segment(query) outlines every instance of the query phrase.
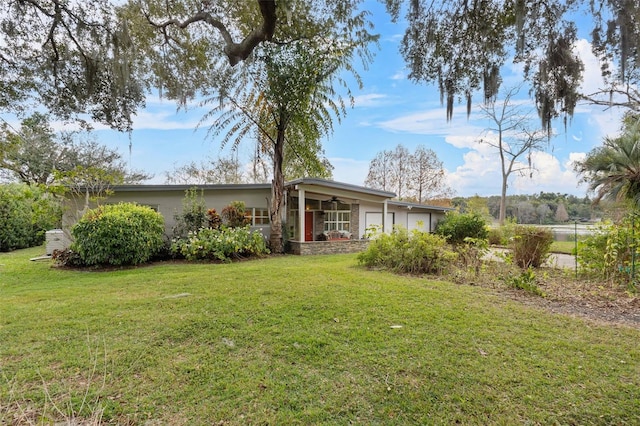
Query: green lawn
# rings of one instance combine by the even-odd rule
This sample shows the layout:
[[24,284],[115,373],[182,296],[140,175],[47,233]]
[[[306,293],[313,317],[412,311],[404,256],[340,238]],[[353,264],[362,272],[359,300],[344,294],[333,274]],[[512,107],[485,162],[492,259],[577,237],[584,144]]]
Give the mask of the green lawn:
[[497,291],[422,278],[400,276],[359,268],[354,255],[306,257],[283,256],[231,264],[164,264],[107,272],[84,272],[52,269],[47,262],[29,262],[28,258],[43,253],[41,248],[0,255],[0,424],[50,422],[76,416],[123,424],[256,424],[640,424],[640,330],[595,324],[522,306],[503,297]]
[[562,253],[571,255],[575,254],[575,245],[576,245],[574,241],[554,241],[550,247],[550,251],[556,253]]

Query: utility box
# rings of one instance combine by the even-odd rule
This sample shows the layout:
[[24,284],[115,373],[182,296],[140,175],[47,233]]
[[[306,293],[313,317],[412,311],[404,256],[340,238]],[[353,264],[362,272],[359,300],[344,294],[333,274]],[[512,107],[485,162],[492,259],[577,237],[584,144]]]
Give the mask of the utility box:
[[52,255],[54,250],[62,250],[67,249],[69,245],[66,240],[63,230],[59,229],[52,230],[46,231],[45,235],[46,251],[46,255],[48,256]]

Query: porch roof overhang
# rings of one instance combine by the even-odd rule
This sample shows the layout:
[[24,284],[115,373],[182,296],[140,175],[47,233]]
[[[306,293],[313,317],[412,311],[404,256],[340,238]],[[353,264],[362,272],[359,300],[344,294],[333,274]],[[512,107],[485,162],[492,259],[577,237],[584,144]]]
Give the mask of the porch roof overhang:
[[300,178],[286,183],[285,186],[288,190],[301,190],[305,191],[306,196],[317,194],[323,196],[334,196],[345,199],[350,199],[356,201],[367,201],[381,203],[394,197],[394,193],[360,186],[356,185],[317,178]]
[[408,210],[423,211],[427,211],[431,212],[436,211],[445,213],[446,212],[455,210],[455,208],[449,207],[435,206],[416,203],[400,201],[392,200],[388,201],[389,206],[394,206],[402,208],[407,208]]

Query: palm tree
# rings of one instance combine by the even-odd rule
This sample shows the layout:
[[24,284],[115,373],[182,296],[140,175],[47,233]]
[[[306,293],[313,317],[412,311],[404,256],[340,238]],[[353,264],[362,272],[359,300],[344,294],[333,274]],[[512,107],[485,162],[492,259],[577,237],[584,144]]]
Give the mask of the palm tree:
[[[255,135],[257,130],[259,151],[271,158],[273,166],[272,196],[270,210],[270,246],[272,251],[281,252],[283,247],[281,213],[283,206],[285,171],[318,176],[330,176],[331,167],[323,155],[321,140],[332,133],[334,120],[338,122],[346,113],[346,105],[334,86],[348,87],[339,72],[349,72],[361,87],[361,82],[351,63],[354,53],[360,46],[376,40],[372,35],[359,43],[329,43],[325,41],[302,40],[286,45],[263,46],[255,51],[258,60],[249,64],[254,66],[247,72],[234,74],[234,79],[245,78],[243,84],[236,83],[233,92],[228,93],[225,99],[213,98],[205,102],[219,104],[203,117],[203,121],[214,120],[209,130],[212,135],[224,134],[220,145],[232,144],[234,148],[244,139]],[[362,61],[369,62],[368,50],[362,53]],[[347,90],[347,97],[353,102],[352,94]]]
[[584,160],[576,165],[576,171],[583,176],[582,181],[589,183],[589,190],[594,192],[596,196],[595,201],[596,203],[603,199],[618,201],[628,200],[632,202],[635,207],[640,207],[640,115],[628,113],[623,119],[622,132],[620,136],[613,138],[605,138],[603,146],[596,148],[589,152]]

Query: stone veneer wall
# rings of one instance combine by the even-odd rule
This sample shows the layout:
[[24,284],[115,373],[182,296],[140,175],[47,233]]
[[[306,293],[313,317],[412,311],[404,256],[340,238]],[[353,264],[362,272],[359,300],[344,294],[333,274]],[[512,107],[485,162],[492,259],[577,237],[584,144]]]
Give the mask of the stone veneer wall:
[[368,247],[369,240],[341,240],[337,241],[314,241],[308,242],[290,241],[291,253],[297,255],[333,254],[351,253],[355,253],[363,251]]
[[314,214],[314,232],[313,239],[315,242],[318,238],[319,234],[322,234],[324,230],[324,213],[320,211],[315,211]]
[[359,216],[359,204],[351,204],[351,210],[350,227],[352,235],[352,239],[356,240],[360,239]]

